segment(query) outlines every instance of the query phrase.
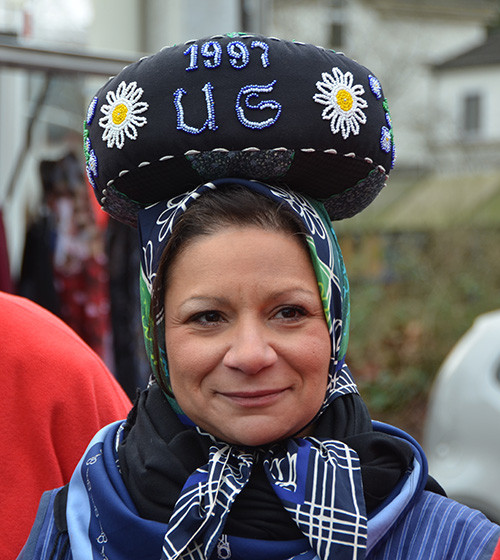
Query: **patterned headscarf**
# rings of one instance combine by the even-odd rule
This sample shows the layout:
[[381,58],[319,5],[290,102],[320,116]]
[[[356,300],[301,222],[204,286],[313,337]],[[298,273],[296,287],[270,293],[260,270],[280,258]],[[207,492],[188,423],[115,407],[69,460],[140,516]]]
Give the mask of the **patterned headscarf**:
[[[148,356],[154,371],[160,370],[164,382],[170,387],[168,368],[164,343],[164,316],[150,318],[151,299],[154,281],[162,254],[177,220],[187,208],[197,200],[204,192],[226,185],[239,184],[274,200],[278,203],[286,203],[300,218],[308,232],[307,242],[331,339],[332,352],[329,375],[329,385],[322,410],[339,395],[358,392],[345,363],[348,338],[349,316],[349,286],[340,248],[329,218],[321,203],[294,192],[277,187],[273,187],[254,181],[239,179],[220,179],[202,185],[192,191],[169,200],[157,203],[139,212],[139,229],[141,248],[141,308],[145,342]],[[153,347],[153,328],[157,329],[161,363],[159,369]],[[174,400],[169,397],[177,412],[185,419]]]
[[[164,318],[162,314],[151,321],[149,316],[152,290],[161,255],[178,217],[205,192],[228,184],[238,184],[288,206],[299,216],[307,231],[307,242],[331,339],[332,350],[329,371],[329,380],[323,404],[316,418],[338,397],[358,392],[345,362],[349,320],[349,288],[340,249],[328,216],[322,204],[291,191],[253,181],[238,179],[220,179],[200,186],[192,191],[170,200],[157,203],[139,212],[139,230],[142,248],[141,277],[141,305],[147,352],[155,369],[152,328],[158,329],[161,359],[160,375],[170,386],[167,362],[168,350],[164,346]],[[366,524],[359,461],[356,453],[343,442],[306,437],[291,439],[268,446],[264,453],[263,464],[272,487],[320,559],[333,558],[363,558],[366,541]],[[221,536],[224,524],[232,504],[249,479],[252,466],[259,455],[259,450],[243,449],[217,440],[197,427],[198,431],[212,440],[209,461],[188,479],[173,512],[165,538],[163,559],[185,558],[201,560],[209,557]],[[181,420],[186,424],[190,423],[172,396],[167,397]]]

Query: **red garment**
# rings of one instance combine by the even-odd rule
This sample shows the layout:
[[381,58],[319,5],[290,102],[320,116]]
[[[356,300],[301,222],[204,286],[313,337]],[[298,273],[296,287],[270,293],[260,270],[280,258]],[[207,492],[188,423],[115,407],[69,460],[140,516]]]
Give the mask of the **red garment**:
[[106,335],[110,330],[108,288],[109,280],[107,270],[103,262],[94,257],[89,257],[83,264],[80,270],[68,273],[58,270],[53,271],[60,302],[60,317],[69,326],[102,358],[106,355],[105,348]]
[[499,541],[493,555],[491,560],[500,560],[500,541]]
[[0,558],[7,560],[16,558],[27,538],[34,520],[42,492],[66,484],[91,438],[103,426],[113,421],[125,418],[131,406],[130,400],[101,360],[66,324],[46,310],[29,300],[0,292],[0,369],[2,376],[2,403],[0,407],[0,446],[2,453],[0,464]]

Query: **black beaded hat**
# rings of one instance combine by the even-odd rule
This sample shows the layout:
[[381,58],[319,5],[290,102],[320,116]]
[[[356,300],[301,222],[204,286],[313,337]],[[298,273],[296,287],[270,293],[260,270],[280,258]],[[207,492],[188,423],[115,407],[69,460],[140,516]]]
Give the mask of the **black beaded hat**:
[[103,209],[117,219],[135,226],[137,211],[158,201],[171,198],[210,180],[227,177],[254,179],[273,185],[284,186],[322,201],[333,220],[351,217],[370,204],[384,186],[394,160],[394,144],[391,120],[380,82],[369,70],[341,53],[307,44],[254,35],[233,33],[203,39],[165,48],[126,67],[102,87],[90,104],[84,126],[87,174]]

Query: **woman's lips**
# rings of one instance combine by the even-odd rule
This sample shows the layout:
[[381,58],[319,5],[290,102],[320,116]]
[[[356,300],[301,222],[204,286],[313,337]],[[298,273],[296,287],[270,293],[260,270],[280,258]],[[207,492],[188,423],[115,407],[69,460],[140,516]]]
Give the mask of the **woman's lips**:
[[276,389],[242,392],[221,392],[219,394],[237,404],[240,406],[249,408],[256,407],[265,407],[274,404],[283,394],[288,389],[284,388]]

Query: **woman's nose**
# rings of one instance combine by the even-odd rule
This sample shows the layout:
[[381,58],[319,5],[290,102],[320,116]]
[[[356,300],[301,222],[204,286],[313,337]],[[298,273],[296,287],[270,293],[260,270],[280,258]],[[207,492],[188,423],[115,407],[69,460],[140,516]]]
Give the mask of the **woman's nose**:
[[264,325],[254,324],[247,323],[233,329],[232,338],[228,349],[223,359],[223,364],[227,367],[239,370],[247,374],[255,374],[268,367],[272,366],[277,361],[277,354],[270,342],[268,334]]

